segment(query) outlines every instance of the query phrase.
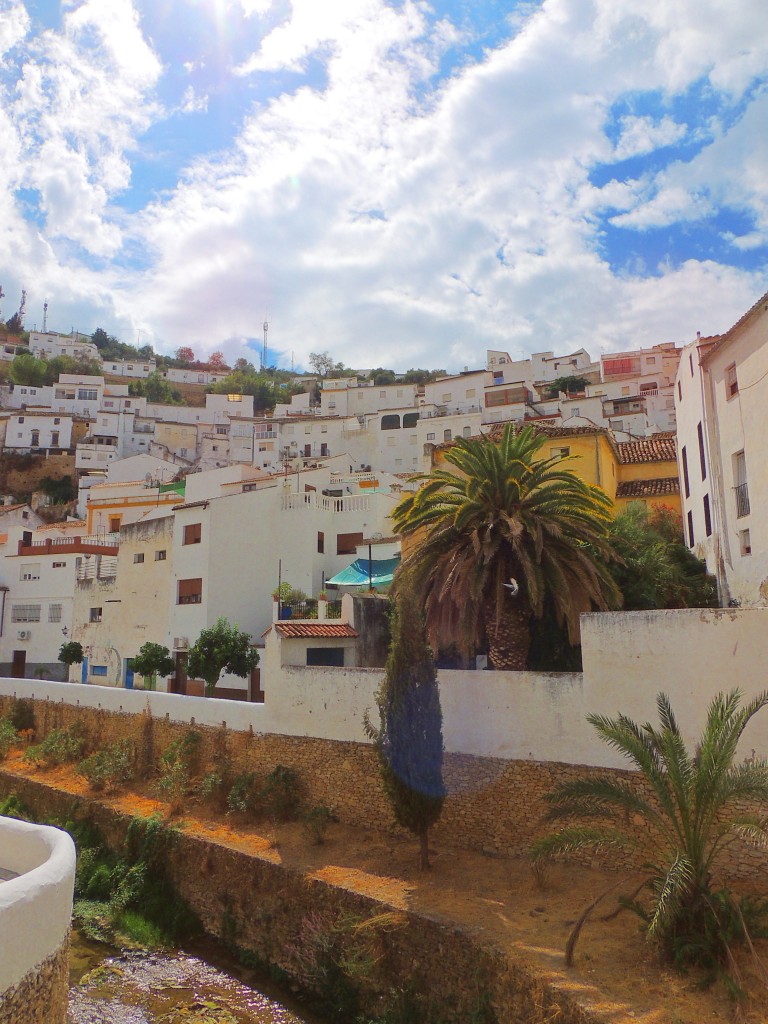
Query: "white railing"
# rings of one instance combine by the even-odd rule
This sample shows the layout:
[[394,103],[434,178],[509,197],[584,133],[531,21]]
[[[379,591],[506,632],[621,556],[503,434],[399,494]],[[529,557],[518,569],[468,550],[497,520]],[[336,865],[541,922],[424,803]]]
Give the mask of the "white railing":
[[315,492],[286,494],[281,497],[281,511],[288,511],[303,508],[316,508],[332,512],[368,512],[371,508],[371,500],[369,495],[354,495],[342,497],[332,497],[320,495]]
[[378,479],[377,475],[372,472],[362,472],[348,474],[341,474],[331,473],[330,484],[332,486],[343,484],[358,484],[362,482],[370,483]]

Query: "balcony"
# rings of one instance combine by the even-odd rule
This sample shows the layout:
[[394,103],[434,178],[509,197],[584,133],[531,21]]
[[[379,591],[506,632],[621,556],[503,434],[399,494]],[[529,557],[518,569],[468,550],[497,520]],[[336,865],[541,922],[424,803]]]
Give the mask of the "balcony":
[[119,547],[119,534],[107,534],[76,537],[47,538],[45,541],[25,544],[23,540],[19,540],[17,555],[41,555],[45,554],[60,555],[72,553],[79,554],[97,554],[116,555]]
[[741,518],[750,514],[750,503],[747,483],[742,483],[734,487],[736,502],[736,510],[737,518]]
[[342,497],[331,497],[320,495],[315,492],[308,492],[304,493],[284,494],[281,499],[281,511],[290,511],[305,508],[316,508],[332,512],[368,512],[371,508],[371,498],[366,495],[354,495]]

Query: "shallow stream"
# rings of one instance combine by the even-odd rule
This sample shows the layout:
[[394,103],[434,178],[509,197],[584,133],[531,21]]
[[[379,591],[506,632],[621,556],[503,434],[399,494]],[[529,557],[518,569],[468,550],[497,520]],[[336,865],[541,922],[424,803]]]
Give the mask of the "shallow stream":
[[284,993],[277,993],[270,983],[226,960],[216,946],[201,945],[192,952],[117,952],[109,947],[88,940],[73,931],[70,974],[69,1024],[322,1024],[321,1019],[296,1006]]

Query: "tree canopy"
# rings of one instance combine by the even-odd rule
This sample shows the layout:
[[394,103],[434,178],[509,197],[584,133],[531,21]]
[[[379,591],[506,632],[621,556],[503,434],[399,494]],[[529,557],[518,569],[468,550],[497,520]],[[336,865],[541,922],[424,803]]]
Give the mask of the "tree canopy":
[[567,625],[571,644],[578,641],[580,612],[616,606],[620,595],[606,565],[613,555],[607,538],[613,504],[603,490],[585,483],[556,456],[540,459],[539,452],[547,438],[529,426],[517,432],[513,424],[507,424],[497,442],[489,437],[457,439],[445,455],[446,468],[434,468],[418,491],[405,496],[391,514],[397,533],[414,536],[413,549],[402,562],[396,578],[415,588],[423,601],[431,643],[436,649],[455,642],[472,655],[486,638],[494,668],[525,670],[530,642],[530,618],[543,616],[548,598],[557,622]]
[[223,671],[244,678],[248,677],[259,661],[258,652],[251,645],[250,635],[240,630],[237,625],[231,625],[225,617],[220,617],[213,626],[203,630],[189,653],[188,670],[191,676],[204,679],[206,686],[206,694],[211,696]]
[[168,648],[155,642],[147,642],[140,649],[138,654],[131,661],[133,670],[143,676],[148,683],[148,688],[154,691],[156,684],[157,675],[165,677],[169,675],[174,671],[175,665],[174,660]]

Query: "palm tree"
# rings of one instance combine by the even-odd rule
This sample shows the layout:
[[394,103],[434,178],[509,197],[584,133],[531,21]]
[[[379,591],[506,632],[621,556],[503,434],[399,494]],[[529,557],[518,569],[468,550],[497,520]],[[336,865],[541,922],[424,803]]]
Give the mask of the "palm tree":
[[737,905],[729,891],[713,881],[720,857],[737,836],[762,847],[768,844],[768,816],[753,809],[768,800],[768,761],[754,758],[735,764],[738,743],[751,718],[768,703],[768,690],[741,706],[741,692],[734,690],[716,695],[709,706],[704,729],[694,755],[687,750],[667,695],[657,696],[660,729],[648,724],[641,726],[622,714],[614,719],[593,713],[587,717],[602,739],[632,762],[641,775],[640,786],[620,778],[597,776],[563,784],[548,795],[548,819],[569,822],[562,829],[535,842],[530,852],[535,861],[584,849],[625,847],[639,842],[630,821],[639,817],[644,827],[643,854],[651,850],[653,859],[634,894],[649,891],[650,901],[622,901],[643,917],[649,938],[657,941],[665,954],[680,965],[696,964],[714,971],[733,964],[729,944],[746,938],[746,920],[760,918],[760,907],[748,899]]
[[423,599],[430,641],[435,650],[455,642],[471,654],[483,637],[487,638],[491,661],[496,669],[525,670],[529,646],[531,616],[542,617],[548,594],[558,622],[567,624],[570,643],[579,641],[579,613],[595,608],[604,609],[618,602],[618,591],[604,564],[611,556],[606,537],[612,506],[603,490],[585,483],[565,465],[563,457],[538,458],[539,450],[548,438],[528,426],[518,432],[508,423],[497,443],[488,437],[457,439],[444,457],[451,469],[435,468],[418,491],[405,497],[392,512],[395,529],[403,535],[415,534],[413,551],[405,558],[398,572]]

